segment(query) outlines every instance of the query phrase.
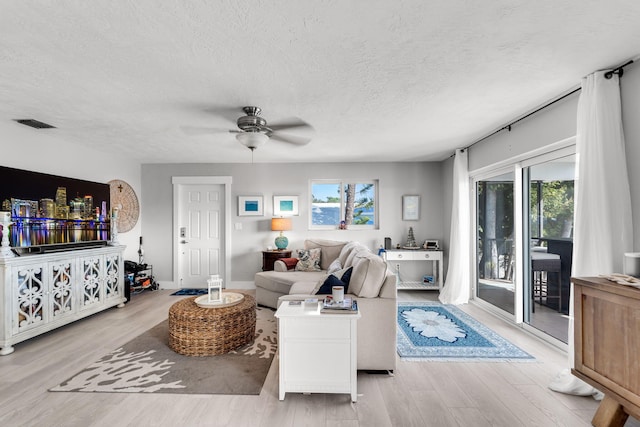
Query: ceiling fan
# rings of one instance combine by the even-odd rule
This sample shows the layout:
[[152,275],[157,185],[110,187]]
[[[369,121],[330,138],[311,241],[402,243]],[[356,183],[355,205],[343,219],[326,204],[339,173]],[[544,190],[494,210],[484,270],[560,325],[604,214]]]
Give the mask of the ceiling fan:
[[[238,118],[236,122],[238,129],[232,129],[227,132],[236,133],[236,139],[242,144],[252,151],[263,145],[270,139],[296,145],[305,145],[312,141],[310,137],[292,135],[287,131],[294,129],[297,131],[302,131],[302,135],[307,135],[314,130],[312,126],[298,118],[291,118],[281,122],[268,124],[265,118],[259,116],[262,110],[258,107],[254,106],[246,106],[242,108],[245,115]],[[216,129],[210,129],[211,132],[216,132]]]

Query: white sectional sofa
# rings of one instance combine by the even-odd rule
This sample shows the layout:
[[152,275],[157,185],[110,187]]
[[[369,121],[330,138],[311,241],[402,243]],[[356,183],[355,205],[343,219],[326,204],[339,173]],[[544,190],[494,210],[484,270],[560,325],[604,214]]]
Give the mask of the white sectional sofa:
[[[289,300],[300,300],[311,297],[332,271],[338,267],[336,274],[338,278],[347,268],[352,267],[349,285],[346,295],[356,299],[362,316],[358,323],[358,370],[393,371],[396,365],[396,328],[397,306],[396,276],[389,271],[385,262],[361,243],[327,240],[309,239],[304,242],[305,250],[319,249],[320,254],[319,271],[297,271],[294,260],[278,260],[275,264],[275,270],[256,273],[255,280],[257,304],[277,308],[280,301]],[[295,250],[293,256],[298,255]],[[323,296],[318,294],[319,300]]]

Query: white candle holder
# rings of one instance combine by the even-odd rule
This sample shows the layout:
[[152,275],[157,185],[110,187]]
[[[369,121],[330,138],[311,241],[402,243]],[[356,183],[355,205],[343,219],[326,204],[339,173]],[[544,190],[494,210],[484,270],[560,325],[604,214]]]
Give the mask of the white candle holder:
[[208,285],[208,303],[221,303],[223,300],[222,296],[222,292],[223,280],[217,275],[211,275],[207,281]]
[[0,212],[0,218],[2,226],[2,239],[0,245],[0,257],[5,258],[14,257],[15,255],[11,250],[9,235],[10,235],[10,227],[13,223],[11,220],[10,212]]

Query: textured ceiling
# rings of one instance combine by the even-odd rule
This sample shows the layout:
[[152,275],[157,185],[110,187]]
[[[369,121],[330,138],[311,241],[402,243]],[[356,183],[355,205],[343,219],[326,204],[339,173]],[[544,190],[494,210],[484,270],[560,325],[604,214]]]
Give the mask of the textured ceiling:
[[[117,153],[144,163],[213,162],[251,162],[251,153],[230,134],[243,105],[260,105],[267,120],[273,122],[297,116],[315,127],[311,144],[301,147],[271,140],[254,153],[254,162],[377,161],[441,160],[520,115],[580,84],[580,78],[596,70],[618,65],[640,54],[640,4],[637,0],[443,1],[267,1],[245,0],[188,1],[150,0],[92,0],[28,1],[0,0],[0,121],[22,127],[12,119],[35,118],[58,128],[27,131],[52,134],[67,141]],[[192,132],[199,128],[212,128],[214,133]]]

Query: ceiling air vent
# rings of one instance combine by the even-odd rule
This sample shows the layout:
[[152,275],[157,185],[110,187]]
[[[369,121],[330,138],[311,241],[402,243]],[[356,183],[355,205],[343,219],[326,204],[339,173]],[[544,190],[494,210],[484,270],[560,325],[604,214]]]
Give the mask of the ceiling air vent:
[[33,119],[13,119],[17,122],[27,126],[38,129],[55,128],[55,126],[50,125],[46,123]]

